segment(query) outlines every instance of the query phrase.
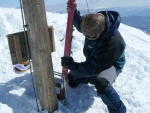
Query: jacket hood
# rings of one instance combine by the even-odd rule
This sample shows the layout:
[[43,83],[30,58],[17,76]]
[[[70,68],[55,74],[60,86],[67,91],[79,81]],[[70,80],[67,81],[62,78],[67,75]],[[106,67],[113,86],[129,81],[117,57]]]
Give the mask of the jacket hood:
[[121,18],[118,12],[114,11],[101,11],[97,13],[102,13],[105,17],[105,22],[106,26],[104,34],[103,34],[101,39],[107,38],[108,37],[113,34],[116,30],[118,30],[121,20]]

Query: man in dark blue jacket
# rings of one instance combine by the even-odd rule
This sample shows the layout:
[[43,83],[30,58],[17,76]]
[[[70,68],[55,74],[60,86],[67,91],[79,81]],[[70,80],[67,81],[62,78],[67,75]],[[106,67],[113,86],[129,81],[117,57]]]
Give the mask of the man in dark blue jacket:
[[[69,69],[70,69],[70,71],[68,75],[68,84],[72,87],[76,87],[80,84],[82,83],[86,83],[86,85],[89,81],[90,83],[94,84],[98,94],[101,98],[103,102],[107,105],[109,112],[110,113],[126,113],[126,108],[124,104],[120,99],[119,95],[118,94],[112,86],[112,85],[119,74],[122,70],[125,63],[125,57],[124,53],[125,47],[125,43],[121,35],[118,30],[119,24],[120,26],[120,21],[121,19],[118,13],[114,11],[103,11],[96,13],[89,14],[82,16],[80,16],[80,12],[75,9],[74,16],[74,25],[78,31],[82,33],[85,37],[85,42],[83,52],[86,58],[85,62],[78,63],[74,61],[72,57],[62,57],[62,62],[61,60],[62,66],[63,66]],[[71,6],[68,1],[67,6],[67,10],[69,11],[71,7]]]

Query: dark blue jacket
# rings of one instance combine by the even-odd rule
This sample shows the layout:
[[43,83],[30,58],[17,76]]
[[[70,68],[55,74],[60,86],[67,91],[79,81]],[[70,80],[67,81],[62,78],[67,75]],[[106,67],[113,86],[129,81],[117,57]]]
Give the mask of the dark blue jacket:
[[[125,63],[125,54],[124,56],[125,43],[121,35],[118,30],[118,26],[119,28],[121,17],[120,19],[119,13],[118,13],[114,11],[102,11],[97,13],[101,13],[105,16],[106,26],[105,30],[103,34],[99,39],[95,40],[88,40],[88,38],[85,38],[85,42],[83,52],[86,58],[86,61],[80,63],[74,62],[70,68],[70,70],[75,71],[77,71],[82,74],[91,75],[96,74],[111,67],[112,66],[114,66],[121,72]],[[82,19],[80,15],[80,12],[76,10],[75,12],[74,19],[74,25],[78,31],[82,33],[81,29],[81,25]]]

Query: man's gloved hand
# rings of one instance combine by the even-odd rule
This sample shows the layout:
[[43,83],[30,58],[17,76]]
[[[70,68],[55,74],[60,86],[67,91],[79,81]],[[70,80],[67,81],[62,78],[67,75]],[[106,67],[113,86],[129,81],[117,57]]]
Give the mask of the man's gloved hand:
[[61,57],[61,65],[66,68],[69,69],[70,69],[71,66],[74,61],[72,57]]

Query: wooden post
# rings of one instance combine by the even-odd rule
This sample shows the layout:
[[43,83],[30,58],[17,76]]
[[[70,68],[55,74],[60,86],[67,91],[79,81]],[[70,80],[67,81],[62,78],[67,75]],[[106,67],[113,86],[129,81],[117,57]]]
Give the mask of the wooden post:
[[38,92],[38,95],[42,109],[44,110],[48,110],[49,113],[55,112],[53,111],[57,109],[58,104],[55,86],[53,70],[51,54],[50,40],[49,38],[47,21],[46,16],[45,5],[44,0],[22,0],[24,9],[24,13],[26,21],[28,34],[29,38],[29,45],[31,53],[31,57],[32,59],[34,72],[36,83],[37,88]]

